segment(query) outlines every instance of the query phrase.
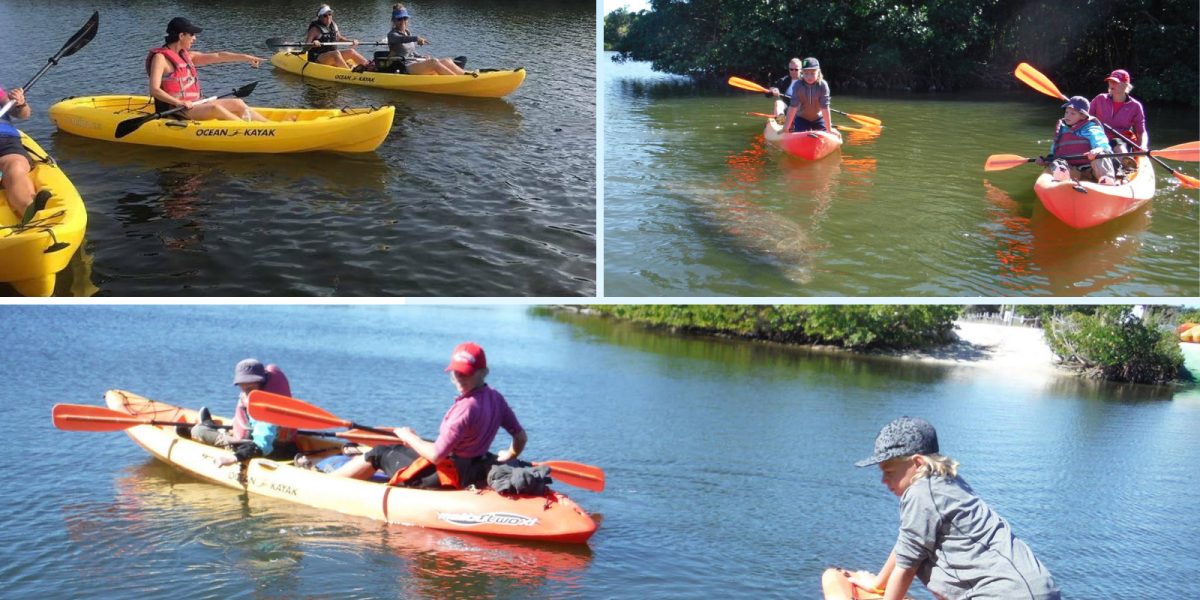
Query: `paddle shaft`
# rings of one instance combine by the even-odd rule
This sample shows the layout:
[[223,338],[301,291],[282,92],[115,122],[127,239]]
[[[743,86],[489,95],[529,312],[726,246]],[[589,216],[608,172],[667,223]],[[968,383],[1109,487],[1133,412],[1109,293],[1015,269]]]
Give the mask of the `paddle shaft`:
[[[57,65],[60,59],[83,47],[91,39],[88,34],[94,36],[94,32],[88,31],[94,27],[98,27],[98,12],[94,12],[89,21],[66,42],[62,48],[52,56],[22,88],[26,92],[53,66]],[[15,104],[15,100],[9,99],[0,109],[0,119],[5,116]],[[76,48],[71,47],[78,43]]]

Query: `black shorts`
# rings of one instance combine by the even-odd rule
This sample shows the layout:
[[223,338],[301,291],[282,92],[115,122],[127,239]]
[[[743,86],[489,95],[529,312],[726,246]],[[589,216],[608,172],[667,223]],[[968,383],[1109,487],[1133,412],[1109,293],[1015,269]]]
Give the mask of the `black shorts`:
[[21,142],[20,138],[4,136],[0,138],[0,156],[15,154],[23,156],[28,160],[31,159]]
[[[364,459],[373,466],[384,471],[389,479],[396,473],[406,468],[420,455],[407,446],[396,445],[394,446],[377,446],[364,455]],[[481,456],[468,459],[451,456],[460,478],[460,483],[464,488],[472,485],[481,486],[485,484],[488,472],[497,457],[493,454],[489,453]],[[406,484],[410,487],[431,488],[442,487],[435,467],[430,465],[420,471]]]

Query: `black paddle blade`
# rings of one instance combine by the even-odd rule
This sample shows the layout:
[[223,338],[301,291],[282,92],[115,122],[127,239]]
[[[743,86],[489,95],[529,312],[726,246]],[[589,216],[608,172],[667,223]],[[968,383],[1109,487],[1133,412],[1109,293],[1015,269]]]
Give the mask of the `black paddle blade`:
[[145,123],[159,116],[157,112],[154,114],[125,120],[119,123],[116,129],[115,138],[119,139],[124,137],[135,131]]
[[48,254],[62,250],[68,248],[70,244],[63,242],[55,242],[44,250],[44,253]]
[[58,58],[70,56],[88,44],[95,36],[98,30],[99,17],[98,12],[96,10],[81,29],[65,43],[57,56]]
[[453,58],[453,62],[460,68],[464,68],[468,60],[466,56],[458,56]]
[[239,98],[243,98],[251,94],[254,90],[258,83],[257,81],[251,83],[241,87],[233,90],[233,95]]

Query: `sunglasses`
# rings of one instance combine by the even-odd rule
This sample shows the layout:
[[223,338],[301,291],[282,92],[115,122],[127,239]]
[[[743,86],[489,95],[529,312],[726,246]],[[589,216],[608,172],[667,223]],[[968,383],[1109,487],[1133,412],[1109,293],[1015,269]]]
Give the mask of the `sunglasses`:
[[789,68],[788,70],[793,72],[795,71],[799,71],[799,69],[795,68]]

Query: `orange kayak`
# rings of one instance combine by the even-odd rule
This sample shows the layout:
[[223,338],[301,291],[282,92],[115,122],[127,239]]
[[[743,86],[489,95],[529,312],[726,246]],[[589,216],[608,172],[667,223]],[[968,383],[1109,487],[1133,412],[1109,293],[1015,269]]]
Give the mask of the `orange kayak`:
[[1071,181],[1055,181],[1049,173],[1044,173],[1039,176],[1034,185],[1035,192],[1045,207],[1058,218],[1071,227],[1079,229],[1093,227],[1135,211],[1149,203],[1155,192],[1155,178],[1150,157],[1140,156],[1138,160],[1138,169],[1125,184],[1114,186],[1107,186],[1085,181],[1077,184]]
[[[494,537],[567,543],[585,543],[596,530],[597,524],[588,514],[567,496],[554,491],[542,495],[504,496],[492,490],[434,490],[389,486],[384,482],[349,479],[297,467],[289,460],[254,459],[221,467],[215,459],[234,456],[231,451],[194,441],[179,435],[174,426],[137,425],[125,430],[136,443],[156,458],[188,474],[212,483],[260,495],[396,524],[410,525]],[[195,423],[197,416],[195,411],[151,400],[128,391],[112,390],[105,395],[108,408],[143,418],[162,421]],[[335,448],[340,444],[327,438],[298,436],[297,444],[303,452]]]
[[783,133],[783,127],[773,120],[768,120],[764,132],[764,138],[768,141],[778,144],[780,148],[789,154],[807,160],[818,160],[827,156],[840,148],[842,144],[842,139],[840,134],[836,132],[815,131],[795,132]]

